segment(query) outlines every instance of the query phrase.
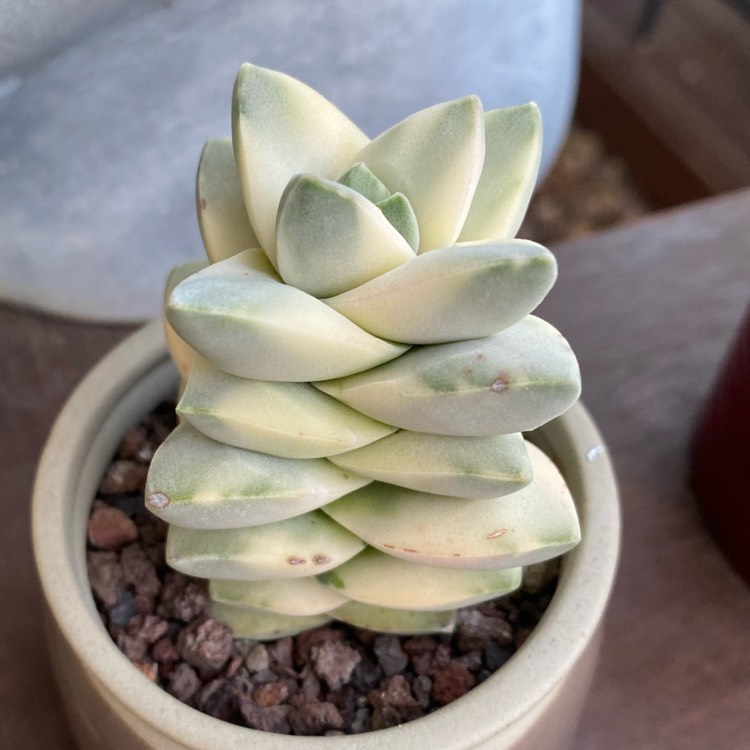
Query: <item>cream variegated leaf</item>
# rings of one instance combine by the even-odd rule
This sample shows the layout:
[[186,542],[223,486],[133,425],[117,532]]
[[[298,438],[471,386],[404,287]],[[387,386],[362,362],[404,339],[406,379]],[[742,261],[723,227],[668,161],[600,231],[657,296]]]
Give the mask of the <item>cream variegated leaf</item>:
[[177,408],[178,414],[198,430],[212,439],[229,445],[288,458],[301,459],[320,458],[359,448],[394,432],[395,428],[373,420],[321,392],[308,383],[294,383],[253,380],[237,377],[218,370],[197,354],[189,378]]
[[295,174],[305,172],[332,179],[354,161],[354,157],[369,140],[354,124],[323,96],[299,81],[284,74],[247,64],[241,67],[234,88],[232,118],[233,143],[238,171],[249,217],[255,232],[271,261],[275,263],[275,231],[277,211],[281,196],[289,181]]
[[471,96],[431,107],[411,115],[367,144],[356,156],[356,161],[365,163],[392,193],[401,192],[406,196],[416,215],[419,227],[419,252],[452,245],[456,241],[466,218],[480,175],[484,158],[484,115],[478,97]]
[[238,581],[214,579],[210,581],[209,592],[213,601],[240,607],[249,607],[292,616],[308,616],[324,614],[347,602],[348,598],[334,589],[323,584],[314,577],[266,581]]
[[305,630],[322,626],[331,621],[331,617],[325,614],[301,616],[288,615],[271,612],[265,610],[233,605],[222,602],[214,602],[211,607],[211,614],[213,618],[227,625],[231,628],[235,638],[251,638],[258,641],[269,641],[288,636],[293,636]]
[[284,281],[316,297],[332,296],[364,283],[414,258],[414,253],[407,242],[375,205],[355,190],[333,181],[306,174],[293,177],[281,198],[277,226],[277,268]]
[[503,242],[473,243],[435,250],[346,292],[325,300],[327,304],[372,334],[391,340],[419,344],[433,344],[485,337],[517,323],[540,303],[554,283],[557,269],[554,257],[545,247],[526,240],[508,240]]
[[316,383],[316,387],[374,419],[408,430],[448,435],[483,436],[531,430],[560,415],[576,401],[580,393],[580,375],[576,359],[569,345],[554,327],[534,316],[527,317],[496,335],[480,339],[414,348],[394,361],[349,377]]
[[404,560],[369,547],[342,565],[319,576],[321,581],[330,586],[331,590],[362,603],[380,607],[422,611],[444,611],[474,604],[511,592],[521,585],[522,571],[520,567],[497,570],[471,570],[431,566]]
[[404,635],[410,635],[428,633],[448,633],[452,631],[455,623],[455,615],[454,611],[437,612],[397,609],[392,609],[370,605],[354,601],[350,601],[330,613],[334,619],[362,628],[381,633],[390,633]]
[[574,504],[563,478],[550,459],[530,443],[528,447],[534,479],[528,486],[504,497],[482,500],[471,500],[427,494],[375,482],[326,506],[324,511],[342,525],[382,552],[419,564],[471,569],[501,569],[528,565],[557,556],[572,548],[581,538]]
[[170,566],[183,573],[198,577],[247,581],[298,578],[325,572],[345,562],[365,547],[362,540],[333,521],[321,511],[317,510],[296,517],[264,525],[229,529],[194,529],[173,525],[169,526],[166,549],[166,560]]
[[241,187],[235,164],[232,142],[228,139],[211,139],[205,144],[199,163],[196,182],[196,202],[199,225],[204,244],[209,260],[213,263],[226,259],[244,250],[261,246],[249,221],[244,202]]
[[261,525],[300,515],[319,507],[371,481],[339,468],[324,459],[303,460],[284,458],[238,448],[211,440],[187,424],[180,424],[157,450],[152,461],[146,485],[146,501],[150,510],[167,522],[190,528],[221,529]]
[[475,499],[498,497],[519,490],[531,481],[531,470],[524,440],[520,433],[482,437],[446,436],[402,430],[361,448],[334,456],[329,459],[339,467],[374,480],[429,493]]
[[529,103],[519,106],[489,111],[485,115],[485,158],[482,173],[467,217],[459,236],[460,241],[493,240],[511,238],[515,236],[524,218],[535,184],[541,159],[542,133],[541,115],[535,103]]
[[260,250],[250,250],[216,264],[189,278],[173,290],[166,308],[167,319],[181,337],[221,370],[240,377],[262,380],[301,382],[339,377],[364,370],[394,358],[406,350],[408,346],[385,341],[364,331],[321,301],[302,291],[283,283],[270,266]]
[[[183,381],[188,377],[194,360],[200,355],[186,342],[182,339],[165,317],[164,324],[166,341],[170,355],[178,370]],[[174,289],[178,284],[199,271],[204,270],[208,264],[205,260],[188,262],[175,267],[170,271],[165,287],[164,299],[165,304]]]

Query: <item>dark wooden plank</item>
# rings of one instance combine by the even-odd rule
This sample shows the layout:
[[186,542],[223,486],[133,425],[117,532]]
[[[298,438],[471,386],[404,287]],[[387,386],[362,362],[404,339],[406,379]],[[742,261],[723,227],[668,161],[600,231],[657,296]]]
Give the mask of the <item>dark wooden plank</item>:
[[[750,24],[724,0],[688,0],[678,3],[663,3],[656,22],[646,35],[636,34],[643,4],[616,0],[585,0],[583,19],[583,50],[584,68],[600,88],[604,84],[632,118],[620,122],[620,141],[626,141],[633,127],[653,131],[653,142],[662,145],[709,192],[721,192],[750,184],[750,75]],[[629,161],[643,172],[653,192],[659,193],[658,182],[662,177],[658,160],[648,172],[650,161],[630,157]],[[589,95],[585,88],[588,78],[583,76],[581,110],[584,121],[597,117],[595,96]]]

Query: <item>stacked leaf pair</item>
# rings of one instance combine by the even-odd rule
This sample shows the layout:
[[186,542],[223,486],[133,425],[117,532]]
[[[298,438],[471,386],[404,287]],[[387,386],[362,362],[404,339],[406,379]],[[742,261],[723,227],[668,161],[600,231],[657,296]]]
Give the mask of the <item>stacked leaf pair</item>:
[[509,592],[520,584],[522,566],[556,556],[578,543],[580,526],[566,484],[550,459],[521,436],[562,413],[577,399],[581,387],[577,364],[569,345],[553,327],[530,314],[551,287],[557,271],[553,255],[536,243],[513,239],[529,201],[539,163],[541,128],[534,104],[485,112],[474,96],[419,111],[371,141],[327,100],[303,84],[280,73],[245,64],[238,75],[233,98],[233,138],[208,142],[198,168],[196,207],[209,261],[176,268],[167,286],[166,319],[171,351],[186,381],[177,410],[182,422],[156,454],[148,478],[147,505],[170,524],[166,558],[175,569],[209,579],[215,616],[233,625],[236,635],[264,639],[300,631],[335,619],[386,632],[415,633],[451,629],[456,608]]

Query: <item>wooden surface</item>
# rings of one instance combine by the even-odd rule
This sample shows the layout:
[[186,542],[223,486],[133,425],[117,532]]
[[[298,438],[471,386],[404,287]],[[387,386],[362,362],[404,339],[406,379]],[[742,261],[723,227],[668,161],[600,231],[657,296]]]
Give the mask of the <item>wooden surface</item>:
[[[608,616],[602,659],[576,744],[578,750],[750,750],[750,592],[722,559],[700,523],[687,484],[687,445],[694,418],[750,294],[750,191],[743,191],[556,248],[561,278],[540,312],[567,335],[582,362],[584,398],[606,437],[620,478],[624,519],[623,560]],[[0,307],[0,474],[3,478],[0,533],[0,748],[69,750],[72,746],[44,656],[40,601],[34,578],[28,533],[29,499],[33,468],[45,434],[64,397],[89,366],[126,333],[126,329],[86,326],[47,319]]]
[[712,194],[750,185],[750,37],[750,16],[745,16],[727,0],[637,0],[583,0],[583,71],[579,109],[580,118],[610,138],[616,151],[624,155],[655,200],[668,203],[707,193]]

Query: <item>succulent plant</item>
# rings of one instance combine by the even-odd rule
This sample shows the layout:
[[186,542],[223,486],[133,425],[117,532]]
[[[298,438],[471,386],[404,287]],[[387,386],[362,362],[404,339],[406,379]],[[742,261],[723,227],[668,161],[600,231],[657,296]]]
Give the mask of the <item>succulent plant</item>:
[[410,633],[451,629],[456,608],[507,593],[520,585],[523,566],[561,554],[576,544],[581,532],[566,484],[549,457],[522,436],[564,412],[580,395],[579,370],[570,346],[551,325],[530,314],[554,283],[557,265],[549,250],[515,237],[532,192],[540,158],[541,122],[534,104],[484,112],[478,98],[470,96],[419,111],[371,141],[322,95],[284,74],[244,64],[233,89],[233,139],[209,141],[199,159],[196,208],[209,262],[175,268],[167,286],[166,317],[170,350],[185,380],[177,409],[181,422],[153,458],[147,485],[147,506],[170,524],[166,560],[179,571],[209,579],[215,616],[233,625],[236,635],[263,639],[296,632],[335,619],[382,631]]

